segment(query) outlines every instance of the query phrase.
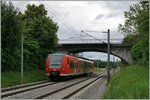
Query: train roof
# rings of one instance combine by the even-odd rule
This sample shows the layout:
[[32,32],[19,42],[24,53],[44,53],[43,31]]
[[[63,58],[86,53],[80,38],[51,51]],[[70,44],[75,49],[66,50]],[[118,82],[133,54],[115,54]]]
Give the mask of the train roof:
[[89,60],[77,57],[71,55],[60,53],[55,53],[53,54],[49,54],[52,55],[64,55],[77,58],[77,59],[91,63],[95,63],[94,62]]
[[61,53],[55,53],[53,54],[49,54],[52,55],[65,55]]

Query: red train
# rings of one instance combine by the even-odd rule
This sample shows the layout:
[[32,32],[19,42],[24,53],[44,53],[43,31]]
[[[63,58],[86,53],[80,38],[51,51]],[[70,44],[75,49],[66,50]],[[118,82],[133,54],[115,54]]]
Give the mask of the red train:
[[50,78],[58,77],[63,76],[72,76],[84,74],[92,74],[93,72],[94,66],[94,62],[87,60],[79,58],[65,54],[61,54],[57,53],[59,54],[49,54],[46,60],[46,75]]

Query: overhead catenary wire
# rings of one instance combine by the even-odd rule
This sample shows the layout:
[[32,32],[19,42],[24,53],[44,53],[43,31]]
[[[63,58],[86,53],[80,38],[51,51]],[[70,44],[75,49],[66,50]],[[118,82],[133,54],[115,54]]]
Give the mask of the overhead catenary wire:
[[[50,11],[51,14],[55,17],[63,24],[70,30],[70,28],[60,19],[47,7],[45,6],[46,7],[48,11]],[[42,2],[40,0],[39,2],[42,4]],[[49,5],[45,4],[46,5],[48,6]],[[72,30],[71,30],[72,32],[74,31]]]
[[[64,21],[63,22],[61,17],[61,19],[58,17],[59,16],[55,14],[48,8],[49,6],[44,2],[44,4],[48,6],[48,7],[47,7],[45,6],[46,7],[49,12],[50,10],[50,13],[54,16],[64,25],[71,31],[77,35],[78,34],[73,31],[75,30],[72,30]],[[42,4],[42,2],[40,1],[38,2]],[[80,36],[79,38],[82,40],[82,38]],[[56,13],[56,12],[55,11],[55,13]]]
[[[59,18],[65,22],[63,18],[51,7],[47,5],[47,4],[44,0],[43,2],[54,12],[55,12],[56,15],[60,17]],[[73,29],[71,30],[74,30],[81,35],[80,36],[82,35],[75,29],[70,25],[67,25],[71,28]]]
[[102,43],[106,44],[108,44],[103,41],[87,33],[82,30],[80,31],[92,37],[97,40],[101,41]]

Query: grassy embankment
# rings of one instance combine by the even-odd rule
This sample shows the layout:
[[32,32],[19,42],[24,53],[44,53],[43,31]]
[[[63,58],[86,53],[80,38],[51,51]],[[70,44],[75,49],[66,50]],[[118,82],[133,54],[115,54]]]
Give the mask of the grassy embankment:
[[105,93],[103,98],[106,99],[148,99],[149,97],[149,68],[145,66],[133,65],[132,66],[124,67],[126,68],[121,68],[120,72],[115,75],[111,80],[109,86],[108,84],[108,88]]
[[107,69],[105,68],[98,68],[94,67],[94,71],[97,72],[102,71]]
[[[20,80],[21,79],[20,76],[20,72],[15,72],[9,71],[11,72],[2,72],[1,75],[1,85],[2,87],[6,87],[16,85],[21,83]],[[49,79],[45,76],[45,72],[40,70],[35,70],[33,71],[25,71],[24,74],[24,83],[34,82]]]

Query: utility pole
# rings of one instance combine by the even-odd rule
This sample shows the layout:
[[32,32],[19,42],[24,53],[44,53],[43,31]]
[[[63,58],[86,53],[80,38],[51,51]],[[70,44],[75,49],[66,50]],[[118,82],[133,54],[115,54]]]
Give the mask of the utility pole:
[[[107,49],[107,55],[108,53],[107,60],[108,58],[107,69],[108,76],[107,81],[107,85],[109,83],[110,79],[110,30],[109,28],[107,32],[102,32],[103,33],[107,33],[108,35]],[[97,40],[98,40],[105,44],[106,44],[103,40],[102,42],[101,40],[94,37],[88,34],[82,30],[81,32],[83,32],[88,35],[96,39]],[[99,32],[101,31],[91,31],[94,32]]]
[[107,46],[108,52],[107,50],[108,54],[108,84],[110,81],[110,29],[108,29],[108,46],[107,44],[108,48]]
[[97,69],[98,67],[98,58],[97,60]]
[[21,35],[21,83],[23,83],[23,32]]
[[108,76],[107,81],[107,85],[110,81],[110,30],[109,28],[107,32],[102,32],[104,33],[108,33],[108,37],[107,50],[107,55],[108,53],[107,57],[108,61],[107,66],[107,72]]
[[119,62],[117,58],[117,71],[119,70],[119,63],[118,62]]
[[113,73],[115,76],[115,56],[113,56]]

